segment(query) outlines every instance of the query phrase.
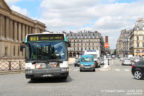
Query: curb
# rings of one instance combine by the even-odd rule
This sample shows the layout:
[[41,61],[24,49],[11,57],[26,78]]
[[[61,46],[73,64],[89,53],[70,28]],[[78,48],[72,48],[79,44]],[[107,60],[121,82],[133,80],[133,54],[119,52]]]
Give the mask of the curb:
[[13,74],[24,73],[26,71],[24,70],[19,70],[15,71],[0,71],[0,75],[4,75]]

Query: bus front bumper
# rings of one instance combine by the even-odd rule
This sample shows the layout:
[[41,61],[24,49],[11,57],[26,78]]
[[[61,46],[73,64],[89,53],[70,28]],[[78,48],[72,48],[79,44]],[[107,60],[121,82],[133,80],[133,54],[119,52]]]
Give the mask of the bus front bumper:
[[87,66],[89,67],[83,66],[85,67],[80,67],[80,70],[95,70],[95,67],[93,67]]
[[25,74],[26,78],[39,78],[52,77],[63,77],[68,76],[69,72],[69,68],[52,68],[50,69],[27,69],[25,70]]

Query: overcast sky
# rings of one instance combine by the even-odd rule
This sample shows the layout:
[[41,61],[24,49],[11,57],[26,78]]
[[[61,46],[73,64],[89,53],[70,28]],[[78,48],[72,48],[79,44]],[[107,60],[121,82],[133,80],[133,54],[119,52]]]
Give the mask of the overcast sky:
[[144,0],[7,0],[5,1],[9,4],[10,8],[14,10],[32,18],[37,19],[41,21],[46,24],[47,28],[47,30],[57,32],[64,31],[68,32],[70,30],[76,32],[82,30],[89,30],[93,31],[97,30],[98,31],[104,36],[108,35],[109,37],[109,41],[111,49],[116,47],[116,42],[119,36],[121,30],[125,28],[128,29],[134,28],[133,27],[135,23],[138,18],[143,18],[144,16]]

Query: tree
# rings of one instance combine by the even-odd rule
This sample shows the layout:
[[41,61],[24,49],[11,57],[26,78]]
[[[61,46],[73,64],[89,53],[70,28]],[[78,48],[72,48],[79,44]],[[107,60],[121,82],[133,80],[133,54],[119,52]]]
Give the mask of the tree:
[[116,48],[113,53],[113,55],[116,55]]

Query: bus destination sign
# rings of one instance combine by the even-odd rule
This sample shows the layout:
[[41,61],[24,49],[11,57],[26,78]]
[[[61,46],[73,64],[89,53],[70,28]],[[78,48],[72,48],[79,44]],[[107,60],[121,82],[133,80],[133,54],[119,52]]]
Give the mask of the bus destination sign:
[[28,41],[41,41],[54,40],[64,40],[64,35],[62,34],[43,34],[41,35],[29,35],[28,37]]

